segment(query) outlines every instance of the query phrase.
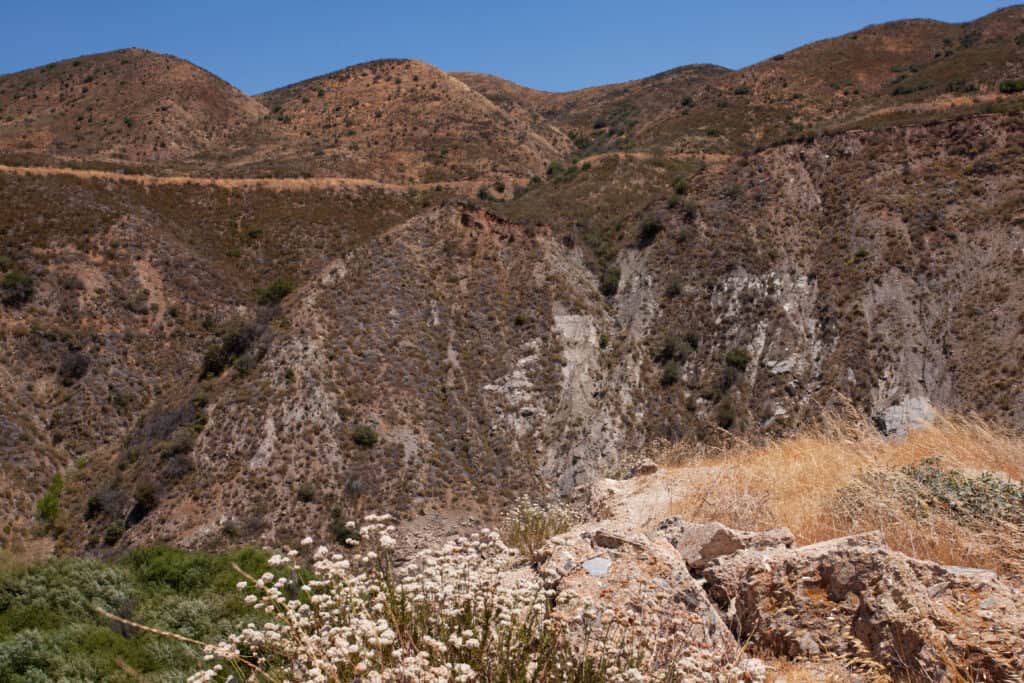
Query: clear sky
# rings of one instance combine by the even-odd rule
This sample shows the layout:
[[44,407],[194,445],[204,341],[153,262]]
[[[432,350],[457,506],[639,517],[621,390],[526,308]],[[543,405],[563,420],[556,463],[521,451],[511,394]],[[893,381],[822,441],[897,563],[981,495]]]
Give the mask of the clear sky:
[[414,57],[451,71],[486,71],[541,90],[565,90],[641,77],[684,64],[710,62],[736,69],[812,41],[888,20],[923,17],[959,22],[977,18],[1010,3],[975,0],[876,0],[767,2],[747,0],[591,0],[584,2],[521,0],[517,2],[428,0],[400,2],[381,0],[318,2],[295,0],[192,0],[112,2],[105,0],[3,1],[0,10],[0,73],[8,73],[69,57],[127,47],[141,47],[186,58],[252,94],[372,59],[387,57]]

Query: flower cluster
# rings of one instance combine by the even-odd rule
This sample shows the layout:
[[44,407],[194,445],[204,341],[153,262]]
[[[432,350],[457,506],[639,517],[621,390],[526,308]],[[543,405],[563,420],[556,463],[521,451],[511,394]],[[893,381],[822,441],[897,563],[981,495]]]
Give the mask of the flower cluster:
[[506,543],[519,550],[526,559],[536,562],[541,548],[547,540],[566,531],[574,524],[581,521],[581,515],[570,507],[558,504],[545,504],[536,502],[524,494],[502,519],[501,533]]
[[269,559],[273,570],[238,584],[248,594],[245,600],[267,619],[262,625],[251,623],[226,641],[206,648],[207,668],[191,676],[190,683],[225,680],[229,674],[244,680],[388,683],[498,681],[590,681],[604,683],[683,679],[648,674],[652,650],[639,645],[647,634],[632,639],[600,632],[600,619],[589,643],[575,642],[563,620],[555,616],[556,595],[530,570],[514,570],[517,553],[503,543],[498,533],[485,529],[466,538],[456,538],[399,564],[392,555],[395,528],[386,514],[367,517],[348,553],[333,552],[324,546],[312,550],[312,564],[303,561],[301,552],[291,549]]

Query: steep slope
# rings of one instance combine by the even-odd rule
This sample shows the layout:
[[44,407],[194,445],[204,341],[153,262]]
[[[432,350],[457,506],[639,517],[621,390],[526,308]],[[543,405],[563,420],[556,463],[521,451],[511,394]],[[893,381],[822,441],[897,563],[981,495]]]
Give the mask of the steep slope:
[[430,182],[488,176],[527,176],[541,172],[549,161],[563,157],[569,146],[565,137],[550,126],[516,118],[441,70],[416,60],[382,60],[354,66],[267,93],[258,97],[275,117],[261,129],[262,137],[254,141],[252,154],[230,163],[254,169],[271,169],[277,173],[291,165],[316,175],[343,175],[375,178],[380,180]]
[[138,49],[126,49],[67,60],[0,77],[0,153],[50,157],[139,163],[184,159],[223,142],[238,130],[254,123],[264,114],[264,107],[219,78],[181,59]]
[[[431,199],[373,188],[291,191],[269,188],[232,189],[197,185],[149,185],[132,178],[119,181],[5,173],[0,174],[0,395],[0,428],[1,536],[7,536],[32,521],[35,504],[55,472],[67,471],[69,481],[85,475],[123,445],[137,418],[193,389],[205,351],[242,310],[262,310],[260,292],[276,280],[304,280],[335,256],[419,210]],[[9,282],[28,282],[29,288],[11,289]]]
[[[332,520],[384,506],[410,518],[427,513],[453,515],[492,514],[519,493],[547,491],[561,476],[612,467],[630,430],[628,418],[636,372],[598,351],[599,331],[613,329],[589,273],[545,228],[504,222],[471,206],[450,204],[420,216],[332,262],[286,300],[278,320],[265,329],[259,358],[242,371],[237,367],[191,391],[205,395],[205,417],[190,457],[195,469],[184,476],[160,473],[165,451],[145,445],[147,433],[184,411],[195,418],[188,402],[157,408],[114,456],[96,466],[77,506],[98,491],[122,491],[122,506],[75,525],[77,538],[86,539],[127,514],[131,523],[129,542],[167,538],[191,545],[218,545],[237,537],[287,538],[314,528],[329,536]],[[130,517],[140,498],[131,496],[140,480],[148,480],[157,498],[139,519]]]

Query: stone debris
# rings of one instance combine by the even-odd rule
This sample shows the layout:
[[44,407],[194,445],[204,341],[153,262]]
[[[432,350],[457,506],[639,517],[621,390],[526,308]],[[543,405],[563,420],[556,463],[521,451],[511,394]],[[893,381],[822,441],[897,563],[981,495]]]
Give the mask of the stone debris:
[[835,539],[797,548],[746,549],[719,557],[703,570],[707,590],[740,639],[779,655],[796,658],[834,657],[877,663],[891,676],[933,681],[973,680],[1018,681],[1024,668],[1024,595],[986,571],[972,572],[911,558],[886,546],[879,532]]
[[764,549],[781,546],[790,547],[794,542],[793,534],[787,528],[779,528],[761,532],[739,531],[716,522],[706,523],[697,523],[687,522],[677,517],[664,520],[657,526],[657,533],[667,539],[678,551],[691,570],[703,570],[712,560],[746,549]]

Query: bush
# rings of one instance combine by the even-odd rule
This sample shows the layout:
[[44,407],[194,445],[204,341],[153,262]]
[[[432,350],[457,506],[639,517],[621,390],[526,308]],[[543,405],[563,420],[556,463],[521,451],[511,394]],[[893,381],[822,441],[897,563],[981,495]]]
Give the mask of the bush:
[[743,85],[738,85],[733,90],[733,94],[738,95],[746,95],[751,92],[749,86]]
[[730,401],[724,401],[719,407],[716,416],[716,421],[719,427],[728,430],[734,425],[736,417],[735,410]]
[[378,435],[371,425],[359,425],[353,430],[352,439],[355,444],[363,448],[372,448],[377,444],[379,439]]
[[270,283],[267,287],[257,291],[259,303],[265,305],[275,305],[279,303],[294,290],[294,285],[290,280],[279,278]]
[[547,540],[569,530],[578,516],[570,508],[559,505],[546,505],[533,502],[528,496],[522,496],[503,518],[500,533],[503,541],[520,552],[527,559],[532,562],[537,561],[540,555],[539,551]]
[[673,188],[676,194],[683,195],[687,193],[689,189],[689,185],[687,179],[683,177],[678,177],[673,183]]
[[297,497],[300,502],[307,503],[314,501],[316,489],[314,485],[310,482],[304,482],[297,488]]
[[1001,82],[999,86],[1000,92],[1005,94],[1009,94],[1021,92],[1024,92],[1024,79],[1009,79]]
[[657,220],[647,220],[642,224],[640,232],[640,237],[639,241],[642,247],[650,244],[655,240],[657,236],[664,228],[663,224]]
[[263,325],[250,321],[238,319],[229,322],[221,333],[221,339],[217,344],[208,349],[204,356],[201,369],[200,378],[219,376],[227,367],[245,354],[259,337],[263,329]]
[[47,490],[42,498],[37,502],[37,518],[50,529],[56,525],[59,514],[60,506],[60,497],[63,485],[63,481],[60,474],[55,474],[52,478]]
[[29,275],[19,270],[14,269],[8,271],[0,282],[0,299],[4,304],[14,307],[20,306],[29,301],[34,291],[34,287],[32,279]]
[[332,508],[329,528],[333,537],[337,543],[347,545],[352,541],[358,541],[360,538],[355,522],[349,520],[343,509],[339,505]]
[[738,347],[729,351],[726,356],[726,361],[727,365],[736,369],[742,372],[746,369],[751,360],[749,353],[744,349]]
[[58,377],[64,386],[71,386],[78,380],[85,376],[90,366],[90,359],[84,354],[77,351],[70,351],[64,355],[57,372]]
[[608,296],[614,296],[617,292],[620,284],[621,272],[619,268],[614,264],[610,264],[605,267],[602,273],[600,280],[600,290],[603,295]]
[[125,524],[121,521],[115,521],[108,525],[104,533],[103,540],[106,545],[115,545],[122,537],[125,531]]
[[666,363],[663,369],[660,381],[662,386],[671,386],[678,382],[681,376],[681,369],[677,362],[673,360]]

